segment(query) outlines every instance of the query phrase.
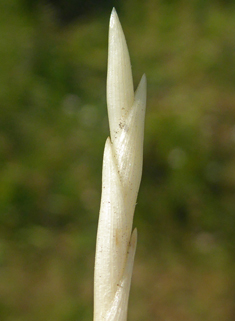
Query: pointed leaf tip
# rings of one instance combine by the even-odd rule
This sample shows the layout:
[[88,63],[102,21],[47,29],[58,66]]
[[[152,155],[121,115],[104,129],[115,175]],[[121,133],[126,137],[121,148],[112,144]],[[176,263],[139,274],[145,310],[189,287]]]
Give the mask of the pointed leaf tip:
[[146,97],[147,85],[147,81],[146,76],[144,73],[135,92],[135,99],[140,100],[144,103],[146,103]]
[[111,13],[112,14],[116,13],[116,10],[114,6]]
[[134,98],[134,94],[132,74],[130,59],[128,50],[124,34],[117,14],[115,9],[113,9],[110,19],[109,38],[108,61],[107,88],[107,99],[109,122],[112,142],[114,141],[115,133],[119,127],[119,123],[123,121],[131,108],[133,104]]
[[146,74],[144,73],[141,79],[142,81],[142,78],[144,82],[147,83],[147,81]]
[[115,8],[113,7],[110,18],[110,28],[112,28],[115,24],[115,23],[119,22],[120,24],[119,19]]
[[146,90],[147,81],[146,76],[144,73],[143,76],[142,76],[138,87],[145,87]]

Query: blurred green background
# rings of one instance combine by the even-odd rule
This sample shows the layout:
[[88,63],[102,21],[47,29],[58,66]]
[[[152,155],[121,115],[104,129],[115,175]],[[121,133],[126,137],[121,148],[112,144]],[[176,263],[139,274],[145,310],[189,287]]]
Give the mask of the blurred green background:
[[59,321],[92,320],[93,306],[93,275],[96,233],[100,200],[102,159],[105,140],[109,133],[105,97],[108,25],[112,6],[116,7],[126,36],[131,58],[135,87],[145,71],[148,81],[148,102],[146,120],[143,175],[134,222],[139,235],[129,306],[129,320],[206,321],[235,321],[235,16],[235,3],[231,0],[148,0],[104,1],[58,0],[0,0],[0,228],[0,319],[4,321]]

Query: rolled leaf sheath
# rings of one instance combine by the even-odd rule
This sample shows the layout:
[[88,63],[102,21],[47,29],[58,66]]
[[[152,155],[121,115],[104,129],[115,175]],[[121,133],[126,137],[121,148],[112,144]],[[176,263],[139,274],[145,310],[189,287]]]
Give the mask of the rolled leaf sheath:
[[130,60],[125,38],[115,9],[113,9],[110,20],[109,36],[107,91],[107,99],[110,133],[111,138],[107,139],[105,146],[103,163],[102,186],[101,204],[97,236],[95,266],[94,289],[94,321],[126,321],[128,301],[132,271],[137,240],[137,229],[131,235],[134,210],[142,173],[144,123],[146,100],[146,76],[143,76],[134,95]]

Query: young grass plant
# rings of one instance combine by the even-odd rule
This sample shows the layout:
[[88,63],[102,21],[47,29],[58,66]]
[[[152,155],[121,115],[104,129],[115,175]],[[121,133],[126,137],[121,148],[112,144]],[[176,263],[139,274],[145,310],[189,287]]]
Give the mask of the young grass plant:
[[132,231],[133,216],[142,173],[144,125],[146,99],[146,76],[143,76],[135,93],[134,93],[131,67],[129,55],[124,34],[115,9],[113,9],[110,20],[109,35],[107,90],[107,99],[110,135],[105,145],[103,164],[101,204],[97,236],[95,266],[94,289],[94,321],[125,321],[127,317],[127,312],[129,293],[137,239],[137,230]]

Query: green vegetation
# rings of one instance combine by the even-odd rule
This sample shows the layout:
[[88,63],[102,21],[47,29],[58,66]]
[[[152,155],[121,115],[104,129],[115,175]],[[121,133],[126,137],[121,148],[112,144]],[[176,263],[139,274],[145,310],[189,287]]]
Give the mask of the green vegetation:
[[[129,320],[232,321],[235,316],[235,78],[235,7],[232,1],[206,0],[158,0],[136,1],[130,0],[119,2],[119,15],[127,38],[136,84],[145,70],[148,81],[148,98],[143,175],[134,222],[139,231],[139,237],[130,298]],[[108,128],[105,94],[108,22],[113,3],[105,11],[100,10],[62,24],[53,6],[39,1],[33,6],[29,0],[2,0],[0,4],[0,59],[1,63],[0,82],[0,293],[0,315],[2,321],[35,321],[54,320],[59,321],[92,320],[93,274],[96,232],[100,199],[102,155]]]

